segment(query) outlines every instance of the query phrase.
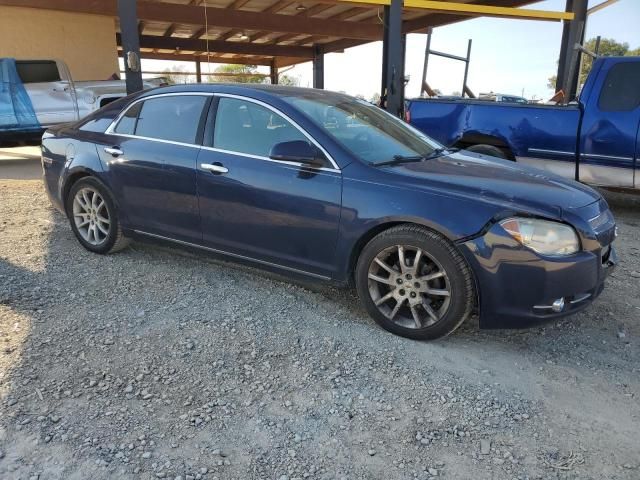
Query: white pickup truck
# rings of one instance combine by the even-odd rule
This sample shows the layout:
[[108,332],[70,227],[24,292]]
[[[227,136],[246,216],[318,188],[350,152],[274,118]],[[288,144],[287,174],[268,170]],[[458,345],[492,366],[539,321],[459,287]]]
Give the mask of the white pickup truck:
[[[126,86],[123,80],[86,81],[73,81],[69,69],[63,60],[24,60],[0,59],[0,145],[6,145],[37,142],[45,129],[53,125],[76,121],[92,112],[117,99],[126,96]],[[31,113],[22,116],[32,120],[20,122],[19,108],[26,109]],[[157,82],[147,81],[143,86],[148,89],[161,84]],[[26,92],[28,99],[20,98],[20,92]]]

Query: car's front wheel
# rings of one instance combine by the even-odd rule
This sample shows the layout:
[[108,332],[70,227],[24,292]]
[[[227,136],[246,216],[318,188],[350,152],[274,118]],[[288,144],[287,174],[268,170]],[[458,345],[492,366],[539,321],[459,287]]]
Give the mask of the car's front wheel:
[[467,263],[454,246],[438,233],[416,225],[401,225],[385,231],[373,238],[363,249],[357,263],[355,277],[358,294],[367,311],[378,324],[390,332],[409,338],[424,340],[438,338],[452,333],[468,318],[474,306],[475,296],[472,275]]
[[94,177],[84,177],[73,184],[67,197],[66,209],[73,232],[79,241],[86,249],[95,253],[103,254],[115,252],[124,248],[128,245],[129,241],[123,234],[114,201],[109,191],[104,184]]

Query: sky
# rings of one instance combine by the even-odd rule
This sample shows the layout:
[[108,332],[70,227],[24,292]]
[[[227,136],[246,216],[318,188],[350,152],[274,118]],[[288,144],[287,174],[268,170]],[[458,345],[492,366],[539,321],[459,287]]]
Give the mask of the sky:
[[[432,49],[462,56],[466,55],[467,41],[473,39],[468,84],[474,94],[491,91],[524,96],[528,98],[549,99],[554,92],[547,87],[548,78],[556,73],[563,25],[558,22],[486,18],[479,18],[433,29]],[[325,88],[370,98],[380,89],[382,42],[375,42],[325,56]],[[640,0],[621,0],[589,16],[586,31],[586,39],[599,36],[629,43],[631,48],[640,47]],[[464,69],[464,63],[437,57],[430,57],[427,82],[445,94],[461,91]],[[426,34],[411,34],[407,36],[406,73],[411,77],[405,91],[408,98],[419,95],[426,40]],[[312,65],[309,61],[286,72],[299,78],[299,86],[312,86]],[[546,0],[528,6],[533,9],[564,11],[566,0]],[[143,70],[164,69],[169,62],[143,60]],[[589,0],[590,8],[604,0]],[[268,73],[267,67],[260,67],[261,72]]]

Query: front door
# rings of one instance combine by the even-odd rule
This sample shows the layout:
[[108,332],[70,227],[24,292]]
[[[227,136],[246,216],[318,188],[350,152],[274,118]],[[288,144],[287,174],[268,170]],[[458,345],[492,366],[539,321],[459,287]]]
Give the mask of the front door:
[[98,147],[103,161],[107,166],[116,197],[126,219],[128,227],[142,232],[185,241],[201,242],[201,235],[196,188],[196,162],[200,148],[203,114],[210,100],[209,96],[181,94],[152,97],[136,103],[129,108],[112,130],[107,132],[104,144]]
[[69,78],[65,78],[57,62],[52,60],[17,60],[16,67],[18,74],[22,81],[33,106],[37,119],[41,125],[46,126],[75,121],[78,117],[73,87]]
[[271,108],[247,99],[224,97],[219,98],[216,112],[214,132],[201,151],[198,160],[198,191],[204,243],[211,248],[294,270],[330,278],[334,269],[334,257],[341,205],[341,172],[327,159],[324,168],[303,167],[300,163],[271,160],[268,154],[275,143],[297,140],[310,141],[295,124]]
[[[602,85],[597,99],[588,99],[588,107],[584,115],[581,131],[581,153],[579,161],[579,180],[589,184],[623,187],[633,187],[636,168],[636,146],[638,130],[640,123],[640,62],[630,57],[628,61],[622,61],[612,64],[605,64],[598,74],[595,85]],[[598,95],[595,91],[592,95]]]

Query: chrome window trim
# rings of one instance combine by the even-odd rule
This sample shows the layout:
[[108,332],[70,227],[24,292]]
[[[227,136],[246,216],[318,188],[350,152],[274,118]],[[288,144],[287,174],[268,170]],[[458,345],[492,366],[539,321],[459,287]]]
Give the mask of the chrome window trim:
[[228,150],[205,146],[202,146],[201,149],[221,153],[264,161],[281,164],[286,166],[305,167],[313,171],[322,171],[327,172],[340,173],[341,170],[327,167],[314,167],[304,163],[271,159],[271,158],[258,155],[250,154]]
[[117,135],[121,137],[136,139],[145,140],[162,143],[181,146],[198,149],[203,148],[197,144],[186,143],[168,140],[161,139],[150,137],[135,135],[127,134],[113,133],[113,135]]
[[241,259],[250,261],[264,265],[270,266],[305,275],[325,280],[331,280],[331,277],[326,276],[298,269],[251,257],[229,252],[189,242],[168,237],[139,230],[133,230],[135,233],[188,246],[206,250],[214,253]]
[[136,104],[147,100],[165,97],[178,96],[199,96],[212,97],[214,93],[206,92],[173,92],[171,93],[164,93],[142,97],[137,99],[126,107],[128,108],[121,111],[118,115],[111,123],[104,133],[110,135],[116,135],[131,138],[135,138],[158,141],[166,143],[181,145],[200,147],[200,145],[188,143],[178,142],[150,137],[146,137],[135,135],[118,133],[114,131],[115,127],[126,113],[130,109]]
[[[217,92],[213,94],[215,97],[230,98],[245,101],[256,104],[268,109],[284,118],[303,134],[310,142],[320,149],[332,165],[334,168],[322,167],[314,169],[318,170],[339,171],[341,170],[331,155],[304,129],[296,122],[283,112],[267,103],[253,98],[235,94],[219,93]],[[239,152],[228,151],[211,147],[202,147],[205,148],[209,148],[228,153],[241,155],[263,160],[275,161],[267,157]],[[297,162],[280,162],[295,165],[305,165]]]
[[[147,96],[137,99],[133,102],[116,117],[105,131],[105,134],[111,135],[115,135],[127,138],[138,139],[207,150],[239,156],[247,157],[270,162],[299,167],[307,167],[313,170],[341,173],[341,171],[334,159],[313,137],[296,122],[283,112],[272,106],[262,101],[241,95],[221,93],[205,92],[174,92]],[[250,102],[264,107],[279,115],[289,122],[307,138],[312,143],[322,151],[333,167],[311,167],[300,162],[292,162],[272,159],[268,157],[233,151],[200,145],[137,135],[120,133],[114,131],[116,126],[129,109],[138,103],[146,100],[171,96],[190,96],[223,97],[236,99]]]

